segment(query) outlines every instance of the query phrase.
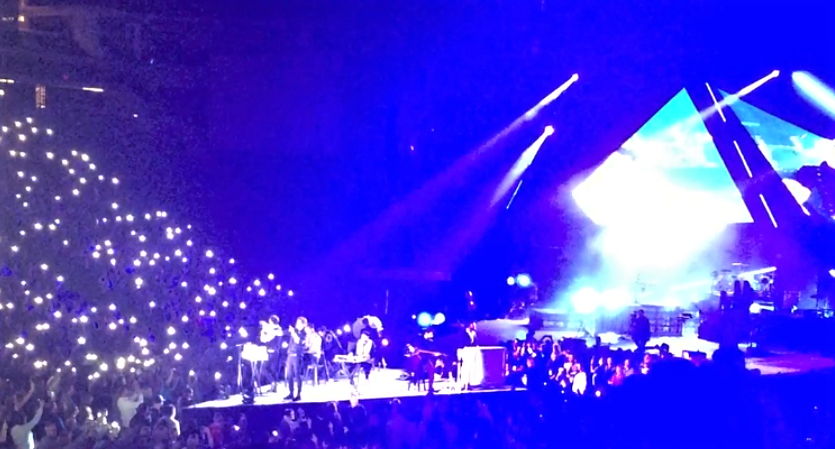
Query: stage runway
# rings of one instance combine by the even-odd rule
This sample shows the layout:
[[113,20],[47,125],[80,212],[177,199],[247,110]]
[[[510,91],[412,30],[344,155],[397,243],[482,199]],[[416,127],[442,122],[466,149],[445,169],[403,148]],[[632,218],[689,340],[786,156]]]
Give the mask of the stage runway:
[[[325,403],[335,401],[348,401],[355,391],[362,400],[376,400],[425,396],[426,390],[418,390],[414,385],[410,390],[408,381],[401,380],[402,370],[378,368],[372,372],[369,380],[362,379],[357,381],[357,388],[352,387],[347,379],[342,379],[324,382],[314,386],[310,382],[306,382],[302,391],[302,401],[295,403],[283,400],[287,393],[286,384],[280,383],[277,393],[266,393],[255,398],[254,406],[270,406],[288,404],[308,404]],[[509,388],[493,389],[481,389],[473,391],[462,391],[454,382],[447,380],[440,380],[435,382],[436,395],[442,395],[499,392],[511,390]],[[205,402],[195,405],[191,409],[226,409],[240,407],[252,407],[243,405],[241,395],[237,394],[227,399],[222,399]]]

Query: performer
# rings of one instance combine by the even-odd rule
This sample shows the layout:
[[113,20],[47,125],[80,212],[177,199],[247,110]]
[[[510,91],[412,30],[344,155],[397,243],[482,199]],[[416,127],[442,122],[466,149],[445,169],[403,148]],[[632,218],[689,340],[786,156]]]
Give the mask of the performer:
[[281,344],[284,334],[280,324],[279,316],[273,315],[266,321],[260,321],[261,326],[260,339],[261,343],[268,347],[269,353],[269,360],[267,364],[267,372],[272,378],[272,392],[276,392],[278,383],[281,364]]
[[633,340],[636,344],[638,353],[642,353],[646,350],[646,346],[650,339],[651,335],[651,326],[649,320],[645,315],[644,310],[640,309],[633,319],[632,324],[631,335]]
[[280,320],[278,316],[272,314],[267,321],[260,321],[261,326],[260,339],[263,344],[270,345],[274,344],[275,340],[283,336],[283,332],[280,326]]
[[413,378],[419,382],[426,380],[428,383],[427,393],[431,394],[436,393],[434,386],[435,376],[439,369],[443,373],[446,367],[444,361],[446,357],[441,347],[435,340],[434,330],[428,328],[423,335],[423,339],[417,344],[420,346],[407,345],[408,357],[416,362],[418,370],[413,373]]
[[289,393],[285,400],[299,401],[302,387],[302,382],[301,371],[303,358],[305,351],[305,343],[307,335],[307,328],[308,322],[305,317],[298,317],[294,327],[289,328],[290,339],[289,342],[286,366],[286,378],[288,383]]
[[332,331],[323,326],[319,328],[318,333],[323,336],[323,353],[325,358],[328,362],[332,362],[335,355],[345,353],[337,335]]
[[305,349],[304,363],[303,366],[305,367],[313,366],[314,370],[314,384],[318,384],[318,372],[323,350],[322,336],[316,332],[315,326],[308,324],[306,330],[306,338],[304,343]]
[[466,327],[466,333],[468,338],[464,346],[477,346],[476,342],[477,334],[476,323],[472,323]]
[[355,385],[354,378],[354,374],[357,368],[361,367],[367,380],[369,379],[372,366],[372,360],[371,358],[374,342],[367,331],[363,331],[361,334],[356,346],[355,354],[357,362],[352,364],[349,370],[349,376],[351,385]]

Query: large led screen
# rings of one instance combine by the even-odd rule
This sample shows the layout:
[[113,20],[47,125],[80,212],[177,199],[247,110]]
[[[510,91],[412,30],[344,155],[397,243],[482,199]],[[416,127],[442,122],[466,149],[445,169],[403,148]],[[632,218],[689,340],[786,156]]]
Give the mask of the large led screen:
[[[830,172],[835,160],[835,145],[833,141],[814,134],[741,100],[737,100],[729,106],[747,130],[764,156],[783,180],[786,186],[801,206],[808,212],[814,212],[828,216],[832,205],[825,204],[825,194],[819,182],[827,176],[818,176],[822,173]],[[731,94],[722,92],[723,97],[727,97]]]
[[709,221],[715,225],[754,222],[693,102],[685,89],[676,95],[633,135],[621,148],[611,155],[574,189],[572,194],[578,206],[595,224],[606,227],[627,224],[641,226],[645,223],[656,222],[676,223]]

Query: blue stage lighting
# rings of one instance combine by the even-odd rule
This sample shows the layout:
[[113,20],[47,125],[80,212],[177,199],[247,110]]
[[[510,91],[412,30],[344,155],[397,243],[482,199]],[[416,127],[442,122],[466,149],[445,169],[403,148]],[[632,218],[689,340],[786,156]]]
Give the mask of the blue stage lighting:
[[507,285],[512,286],[516,284],[516,278],[512,276],[511,276],[507,278]]
[[434,325],[440,325],[444,323],[446,319],[445,315],[442,313],[437,313],[434,317],[432,321],[433,326]]

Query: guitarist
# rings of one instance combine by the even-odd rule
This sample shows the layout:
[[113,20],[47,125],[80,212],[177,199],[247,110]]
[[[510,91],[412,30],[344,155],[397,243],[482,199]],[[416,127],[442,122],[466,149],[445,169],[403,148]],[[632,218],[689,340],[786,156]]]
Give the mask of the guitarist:
[[428,393],[435,393],[434,387],[435,375],[439,368],[443,373],[445,355],[440,349],[434,338],[434,330],[428,329],[424,332],[423,339],[418,347],[407,345],[410,355],[415,356],[420,360],[419,365],[422,372],[418,374],[418,378],[425,378],[428,383]]
[[281,367],[282,367],[280,359],[281,347],[282,338],[284,334],[280,324],[279,316],[273,315],[266,321],[261,321],[260,342],[269,348],[270,360],[268,364],[268,372],[272,378],[272,392],[277,391],[277,386]]

